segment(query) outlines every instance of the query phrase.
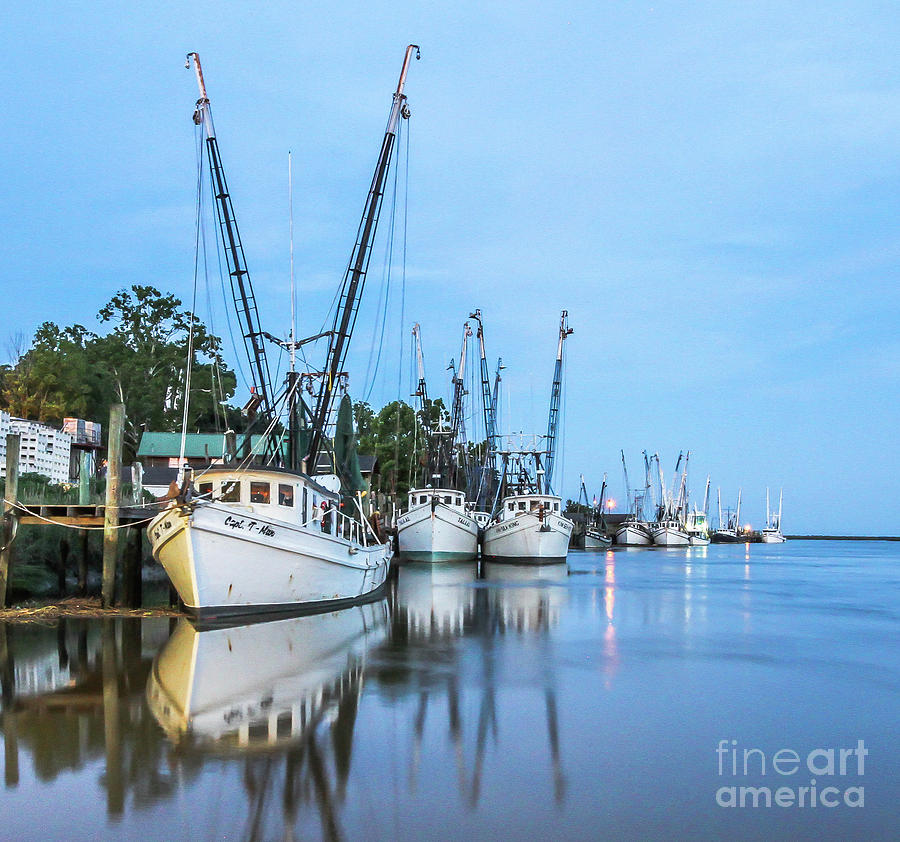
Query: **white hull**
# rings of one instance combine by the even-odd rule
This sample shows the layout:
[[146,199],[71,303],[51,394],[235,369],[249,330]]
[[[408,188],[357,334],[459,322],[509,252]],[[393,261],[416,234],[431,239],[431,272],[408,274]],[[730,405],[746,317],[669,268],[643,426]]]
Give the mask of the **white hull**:
[[784,535],[780,532],[778,532],[763,530],[761,537],[761,541],[764,543],[782,543],[786,541]]
[[436,504],[433,510],[430,502],[411,509],[398,519],[398,542],[400,554],[407,559],[417,561],[462,561],[476,558],[478,549],[478,525],[475,519],[459,509],[440,503]]
[[340,604],[372,595],[386,580],[391,555],[390,544],[364,546],[353,540],[279,520],[250,506],[219,503],[202,503],[187,511],[175,506],[164,511],[147,526],[154,557],[161,563],[187,609],[200,617],[215,618],[269,611],[301,610]]
[[484,557],[493,561],[504,560],[514,561],[557,562],[565,561],[567,557],[570,537],[573,529],[573,523],[565,518],[550,514],[545,515],[542,522],[537,515],[530,512],[522,512],[511,518],[490,524],[485,530],[482,551]]
[[653,542],[655,546],[672,547],[684,547],[690,545],[690,537],[683,531],[674,527],[662,527],[653,530]]
[[359,685],[368,650],[386,640],[389,622],[388,604],[384,600],[341,610],[237,627],[200,631],[183,619],[155,660],[146,691],[150,710],[172,740],[190,739],[192,745],[207,748],[268,748],[280,743],[299,741],[339,704],[343,693],[355,691]]
[[594,530],[586,530],[584,538],[584,549],[604,549],[611,546],[612,538]]
[[623,525],[616,531],[616,544],[622,546],[651,546],[653,542],[652,537],[649,532],[642,528],[634,525]]
[[710,544],[710,539],[708,536],[696,535],[690,535],[689,540],[690,546],[706,546]]

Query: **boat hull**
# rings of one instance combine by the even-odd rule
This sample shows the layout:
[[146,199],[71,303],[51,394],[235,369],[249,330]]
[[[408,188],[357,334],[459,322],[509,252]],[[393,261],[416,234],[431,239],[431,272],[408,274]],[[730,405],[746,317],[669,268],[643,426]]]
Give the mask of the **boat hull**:
[[786,539],[782,533],[767,532],[764,530],[761,535],[761,539],[762,543],[783,543]]
[[746,539],[729,532],[714,532],[711,538],[712,543],[745,543]]
[[708,546],[710,543],[710,539],[708,536],[694,535],[690,535],[689,540],[690,546]]
[[149,523],[148,530],[154,557],[161,563],[187,610],[199,619],[215,619],[267,613],[296,612],[348,605],[375,595],[386,582],[391,553],[389,544],[365,547],[341,537],[286,523],[253,511],[252,507],[208,504],[191,507],[171,507]]
[[529,512],[524,512],[515,517],[490,524],[484,531],[482,554],[485,559],[497,562],[507,561],[517,563],[544,563],[563,562],[567,559],[569,543],[574,524],[567,519],[548,514],[541,521],[537,515]]
[[616,544],[622,546],[651,546],[653,543],[652,537],[649,533],[638,527],[633,525],[623,525],[616,531]]
[[653,543],[655,546],[670,547],[685,547],[690,545],[690,539],[687,534],[679,529],[671,527],[665,527],[653,530]]
[[477,558],[479,526],[476,520],[458,509],[439,503],[433,509],[429,503],[411,509],[398,519],[398,544],[400,554],[404,559],[427,562],[462,561]]
[[585,531],[584,542],[584,549],[605,549],[612,545],[612,538],[599,532],[595,532],[592,530]]

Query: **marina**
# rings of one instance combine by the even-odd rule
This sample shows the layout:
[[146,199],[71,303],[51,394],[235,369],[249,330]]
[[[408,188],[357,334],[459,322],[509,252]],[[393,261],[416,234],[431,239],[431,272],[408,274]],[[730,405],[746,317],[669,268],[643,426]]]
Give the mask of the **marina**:
[[0,157],[6,281],[0,325],[0,719],[4,839],[479,840],[900,840],[897,710],[900,699],[900,531],[896,503],[896,429],[900,429],[895,154],[900,75],[894,72],[900,13],[884,4],[711,7],[634,4],[393,8],[340,0],[323,10],[273,1],[254,9],[199,1],[187,7],[9,9],[5,43],[6,154]]

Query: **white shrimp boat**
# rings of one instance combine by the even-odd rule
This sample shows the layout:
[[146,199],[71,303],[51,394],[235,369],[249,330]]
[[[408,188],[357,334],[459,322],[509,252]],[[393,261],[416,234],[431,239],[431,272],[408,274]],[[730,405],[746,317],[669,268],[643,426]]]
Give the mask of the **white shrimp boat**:
[[653,537],[648,523],[635,519],[628,519],[619,526],[616,532],[616,544],[620,546],[640,547],[645,546],[652,546],[653,542]]
[[[296,348],[319,337],[296,342],[293,305],[290,343],[278,343],[291,352],[285,391],[280,399],[275,395],[265,349],[272,336],[263,330],[219,150],[198,54],[188,53],[186,66],[194,68],[200,93],[193,119],[203,130],[215,205],[238,321],[250,365],[251,397],[245,409],[248,419],[266,427],[259,440],[266,453],[246,452],[236,466],[233,446],[225,464],[205,469],[196,488],[190,478],[183,481],[176,499],[147,526],[154,556],[163,566],[188,611],[199,618],[215,619],[268,612],[296,612],[338,606],[375,595],[387,580],[391,546],[378,538],[362,511],[363,482],[356,457],[351,402],[345,391],[337,417],[333,445],[335,474],[312,479],[309,473],[318,473],[319,457],[331,449],[326,442],[336,394],[347,383],[343,368],[360,301],[399,120],[410,115],[403,90],[410,61],[419,48],[408,45],[364,213],[342,284],[329,341],[314,405],[304,409],[296,358]],[[284,411],[287,415],[285,448],[275,430]],[[182,435],[186,435],[188,412],[186,405]]]
[[767,517],[766,526],[762,531],[760,540],[764,543],[781,543],[787,541],[781,530],[781,522],[783,495],[783,490],[780,494],[779,499],[779,505],[777,513],[769,511],[769,491],[767,487],[766,494],[766,501]]
[[409,491],[409,508],[397,521],[399,553],[403,558],[415,561],[461,561],[477,558],[479,525],[473,513],[468,512],[463,493],[454,489],[426,488]]
[[655,546],[669,547],[677,547],[690,546],[691,543],[689,534],[687,533],[683,524],[679,520],[671,519],[652,524],[652,532],[653,542]]
[[561,498],[554,495],[530,494],[517,494],[503,498],[501,509],[496,519],[484,529],[482,554],[485,559],[494,561],[507,560],[523,563],[534,562],[538,563],[563,562],[567,559],[569,542],[575,524],[561,514]]
[[154,557],[161,563],[189,613],[203,619],[218,619],[265,612],[281,612],[339,606],[376,594],[386,581],[391,555],[390,543],[380,543],[368,523],[346,516],[340,508],[340,496],[325,485],[337,486],[336,477],[321,477],[322,484],[300,473],[256,467],[242,470],[215,466],[205,471],[196,488],[198,496],[183,502],[175,501],[149,524],[147,531]]

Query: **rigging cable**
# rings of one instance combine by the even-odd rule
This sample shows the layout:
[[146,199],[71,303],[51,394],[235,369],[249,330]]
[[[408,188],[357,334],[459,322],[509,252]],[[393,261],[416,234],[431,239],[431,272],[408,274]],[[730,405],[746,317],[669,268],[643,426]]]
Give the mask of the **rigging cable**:
[[193,349],[194,327],[200,255],[200,242],[202,183],[202,154],[197,156],[198,174],[196,196],[196,210],[193,285],[189,328],[184,393],[183,394],[183,413],[178,470],[178,485],[183,481],[187,428],[189,412],[192,365],[193,361]]

